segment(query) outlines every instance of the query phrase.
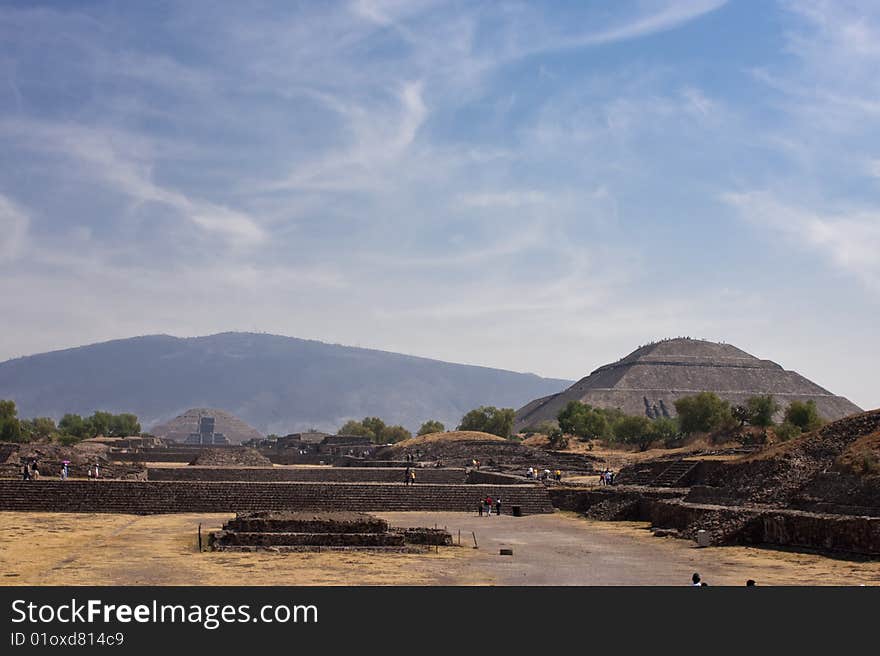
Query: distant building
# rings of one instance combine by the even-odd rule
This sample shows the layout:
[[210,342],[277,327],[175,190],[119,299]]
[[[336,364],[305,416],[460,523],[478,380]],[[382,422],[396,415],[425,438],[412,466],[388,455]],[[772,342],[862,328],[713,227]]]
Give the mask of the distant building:
[[215,420],[213,416],[199,416],[198,432],[190,433],[184,442],[188,444],[211,445],[224,445],[229,444],[229,440],[221,433],[214,432],[215,424]]

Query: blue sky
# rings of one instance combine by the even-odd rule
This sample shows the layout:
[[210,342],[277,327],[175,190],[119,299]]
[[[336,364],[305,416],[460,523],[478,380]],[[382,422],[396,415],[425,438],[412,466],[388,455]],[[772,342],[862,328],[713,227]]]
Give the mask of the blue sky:
[[864,2],[710,0],[514,3],[364,0],[338,3],[246,2],[223,3],[0,2],[0,289],[5,310],[0,318],[0,359],[119,337],[161,332],[184,336],[231,330],[257,330],[575,379],[655,338],[686,335],[729,342],[797,371],[864,407],[879,407],[877,327],[880,309],[880,9]]

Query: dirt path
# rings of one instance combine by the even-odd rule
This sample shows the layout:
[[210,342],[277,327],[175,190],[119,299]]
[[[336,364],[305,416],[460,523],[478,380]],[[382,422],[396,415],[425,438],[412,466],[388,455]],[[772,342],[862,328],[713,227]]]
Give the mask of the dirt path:
[[[0,585],[485,585],[684,585],[696,570],[711,584],[741,585],[750,577],[762,584],[804,584],[809,585],[880,584],[880,562],[849,561],[814,555],[741,547],[698,549],[689,541],[652,537],[643,524],[591,522],[568,513],[513,518],[509,516],[484,518],[465,513],[376,513],[398,526],[447,526],[456,540],[461,529],[463,546],[421,554],[380,554],[365,552],[275,554],[271,553],[198,553],[197,526],[203,523],[203,533],[220,526],[230,515],[185,514],[144,516],[97,514],[2,512],[0,516]],[[502,546],[514,549],[514,556],[499,556]],[[479,549],[473,549],[471,531],[476,533]]]

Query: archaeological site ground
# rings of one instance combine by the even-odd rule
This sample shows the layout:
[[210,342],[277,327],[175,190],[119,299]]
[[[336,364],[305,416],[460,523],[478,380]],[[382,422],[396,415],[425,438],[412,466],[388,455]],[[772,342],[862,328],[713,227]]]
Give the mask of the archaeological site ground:
[[[145,437],[97,438],[66,447],[56,443],[2,444],[0,455],[0,582],[12,585],[686,585],[695,570],[714,585],[741,585],[750,578],[764,585],[880,585],[880,481],[875,459],[880,438],[880,410],[847,415],[791,440],[759,444],[744,438],[720,443],[700,439],[672,448],[626,449],[574,440],[564,448],[550,448],[546,435],[512,440],[476,431],[433,433],[380,448],[359,437],[296,433],[273,443],[257,440],[250,446]],[[38,461],[40,478],[22,481],[22,465]],[[601,485],[600,472],[615,471],[613,485]],[[198,426],[183,423],[176,429],[198,437]],[[746,359],[736,367],[766,370]]]

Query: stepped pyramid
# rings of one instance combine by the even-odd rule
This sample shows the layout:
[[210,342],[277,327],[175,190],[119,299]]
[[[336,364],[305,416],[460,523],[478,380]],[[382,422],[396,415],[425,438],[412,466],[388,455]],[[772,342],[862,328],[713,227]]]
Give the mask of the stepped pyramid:
[[204,416],[215,418],[214,430],[218,433],[222,433],[232,444],[237,444],[252,439],[262,439],[263,435],[254,428],[230,413],[214,408],[191,408],[180,415],[166,422],[154,426],[149,429],[149,433],[158,437],[184,442],[191,433],[198,432],[200,418]]
[[619,408],[628,414],[654,416],[675,416],[674,402],[679,398],[705,391],[712,392],[734,404],[742,403],[751,396],[771,393],[783,409],[794,400],[815,400],[821,416],[829,420],[835,420],[862,410],[845,398],[835,395],[793,371],[787,371],[773,361],[759,359],[731,345],[687,338],[677,338],[657,342],[639,348],[616,362],[600,367],[562,392],[534,400],[517,411],[515,428],[519,430],[544,420],[554,420],[561,409],[572,399],[597,407]]

